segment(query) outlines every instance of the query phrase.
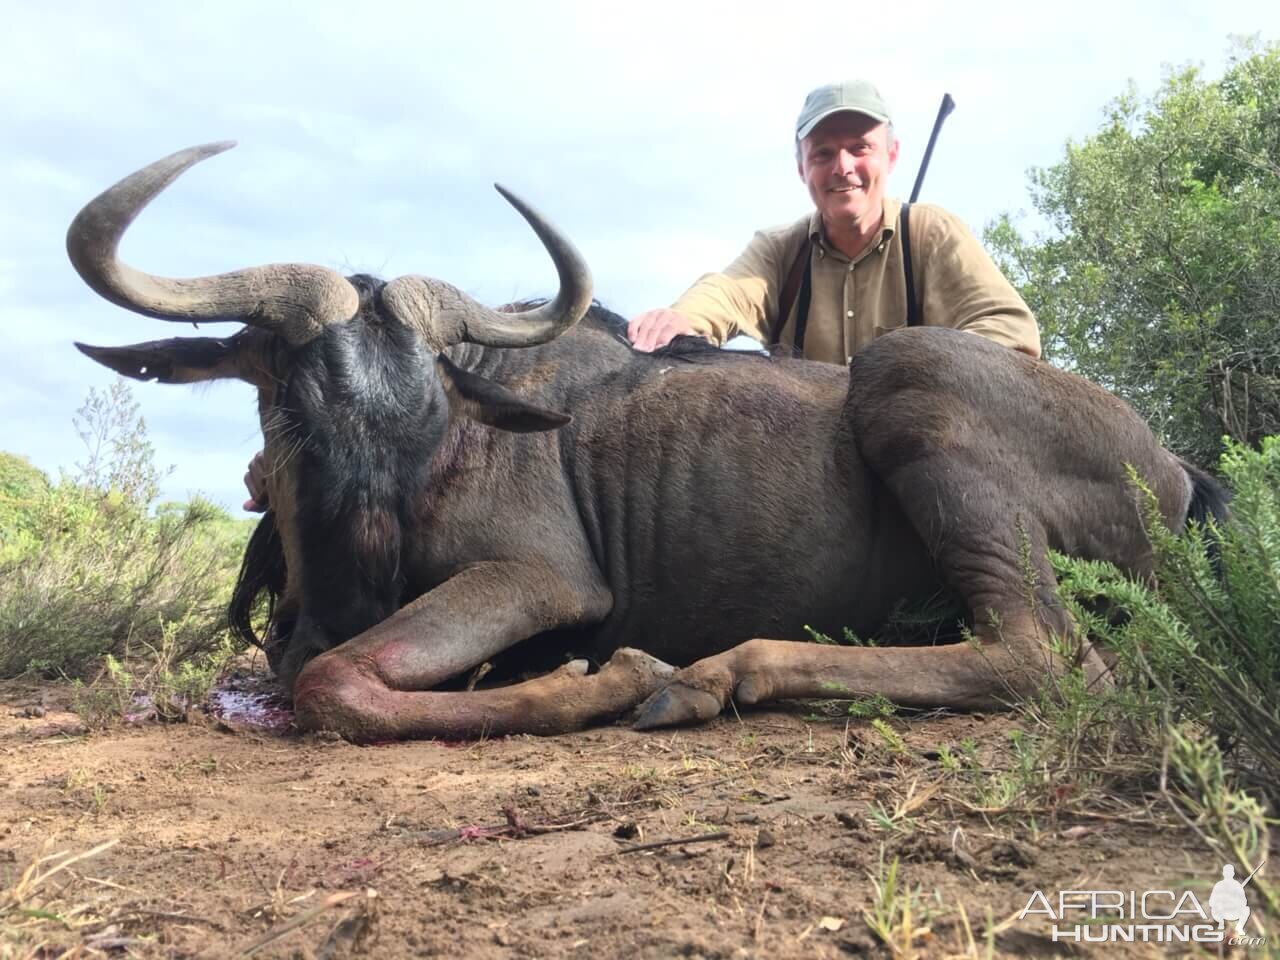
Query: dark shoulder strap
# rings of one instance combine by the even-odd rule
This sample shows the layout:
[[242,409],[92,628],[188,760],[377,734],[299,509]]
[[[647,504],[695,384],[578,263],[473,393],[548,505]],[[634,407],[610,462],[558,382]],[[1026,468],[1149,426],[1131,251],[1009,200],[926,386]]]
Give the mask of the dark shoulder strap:
[[907,326],[919,326],[924,322],[917,299],[914,280],[910,241],[909,219],[910,203],[903,203],[901,206],[899,226],[901,233],[907,304]]
[[805,264],[797,308],[797,315],[793,339],[793,345],[797,355],[803,356],[805,335],[811,295],[812,257],[806,255]]
[[795,346],[802,351],[804,326],[807,316],[811,271],[812,239],[806,236],[796,258],[788,272],[779,301],[779,309],[775,342],[780,336],[798,296],[800,310],[797,316]]

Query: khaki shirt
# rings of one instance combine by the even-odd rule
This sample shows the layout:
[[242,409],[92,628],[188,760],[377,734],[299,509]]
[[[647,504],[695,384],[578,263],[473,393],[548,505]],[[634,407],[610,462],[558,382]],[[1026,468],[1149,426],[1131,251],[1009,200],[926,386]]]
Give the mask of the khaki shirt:
[[[722,273],[704,274],[672,307],[690,320],[695,331],[719,343],[741,332],[767,343],[793,344],[796,306],[780,325],[777,316],[782,287],[806,237],[813,239],[811,298],[804,342],[805,358],[843,364],[875,338],[906,325],[907,307],[902,245],[897,229],[901,203],[887,198],[881,236],[852,261],[826,241],[818,212],[795,223],[758,232],[744,252]],[[924,324],[967,330],[1036,357],[1040,355],[1039,331],[1032,313],[971,232],[953,215],[934,205],[913,204],[909,215],[914,283]]]

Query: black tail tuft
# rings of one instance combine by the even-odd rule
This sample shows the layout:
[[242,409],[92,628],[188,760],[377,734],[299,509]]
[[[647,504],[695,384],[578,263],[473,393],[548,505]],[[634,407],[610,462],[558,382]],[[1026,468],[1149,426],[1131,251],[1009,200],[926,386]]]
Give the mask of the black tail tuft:
[[[1205,471],[1179,458],[1180,463],[1192,484],[1192,493],[1185,522],[1188,527],[1194,524],[1204,527],[1211,521],[1217,526],[1224,524],[1230,517],[1229,503],[1231,494],[1225,487]],[[1217,576],[1221,577],[1220,547],[1219,538],[1211,533],[1206,535],[1206,554]]]
[[1230,495],[1227,489],[1209,474],[1184,460],[1180,459],[1180,463],[1192,483],[1192,496],[1188,508],[1186,522],[1204,525],[1211,519],[1218,525],[1225,523],[1230,517],[1229,503]]

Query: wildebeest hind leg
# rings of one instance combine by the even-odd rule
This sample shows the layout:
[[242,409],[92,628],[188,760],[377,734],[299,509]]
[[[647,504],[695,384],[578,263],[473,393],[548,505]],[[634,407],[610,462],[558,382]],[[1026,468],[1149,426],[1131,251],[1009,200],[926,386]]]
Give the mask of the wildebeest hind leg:
[[[784,698],[881,696],[905,706],[998,709],[1034,692],[1068,665],[1059,652],[1063,640],[1073,634],[1073,623],[1055,596],[1055,579],[1047,558],[1044,525],[1034,509],[1037,494],[1016,470],[980,460],[980,450],[941,446],[936,437],[911,439],[910,425],[898,423],[891,443],[867,457],[893,494],[932,557],[939,576],[965,599],[973,613],[975,641],[923,648],[842,647],[763,639],[753,640],[684,669],[642,706],[636,726],[646,728],[708,719],[718,714],[731,697],[746,705]],[[1106,670],[1096,653],[1086,648],[1082,654],[1087,678],[1102,682]],[[912,451],[893,460],[884,454]]]

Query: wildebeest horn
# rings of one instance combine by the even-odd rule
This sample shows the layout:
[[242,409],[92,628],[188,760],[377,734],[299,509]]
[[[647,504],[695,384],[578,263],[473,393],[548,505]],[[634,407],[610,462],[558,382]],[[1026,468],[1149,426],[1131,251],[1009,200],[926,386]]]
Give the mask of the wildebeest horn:
[[122,179],[85,206],[72,222],[67,235],[67,251],[77,272],[94,291],[121,307],[159,319],[179,321],[236,321],[271,330],[297,346],[316,337],[325,325],[353,317],[360,303],[356,290],[339,274],[326,268],[304,264],[270,264],[209,277],[173,279],[149,275],[120,262],[116,253],[122,235],[144,207],[192,165],[231,148],[235,141],[224,141],[181,150]]
[[439,348],[465,341],[493,347],[526,347],[548,342],[575,324],[591,306],[592,279],[585,261],[572,243],[531,206],[500,185],[494,184],[500,194],[512,204],[531,226],[550,255],[559,275],[559,290],[551,301],[534,309],[515,313],[503,313],[483,306],[449,284],[421,276],[403,276],[388,283],[382,293],[382,301],[404,321],[413,323]]

